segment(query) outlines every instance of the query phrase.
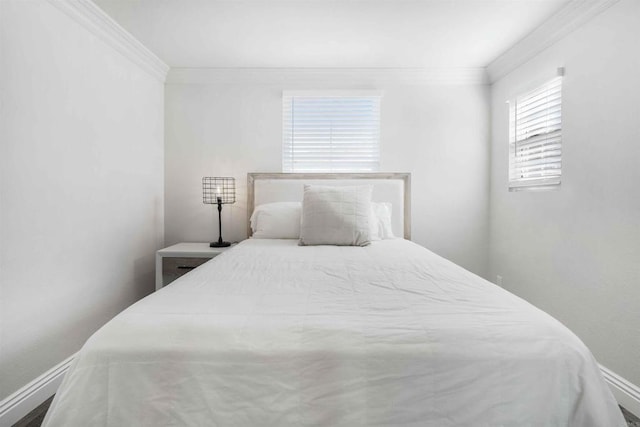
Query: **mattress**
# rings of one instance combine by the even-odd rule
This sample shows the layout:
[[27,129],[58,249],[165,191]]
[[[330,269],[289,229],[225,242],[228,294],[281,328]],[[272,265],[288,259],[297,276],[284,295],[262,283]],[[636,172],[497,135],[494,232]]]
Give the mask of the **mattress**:
[[591,353],[575,335],[553,318],[506,291],[415,244],[401,239],[379,241],[365,247],[298,246],[295,240],[250,240],[243,242],[124,311],[95,333],[79,352],[63,382],[45,419],[45,426],[359,426],[538,426],[623,427],[624,421]]

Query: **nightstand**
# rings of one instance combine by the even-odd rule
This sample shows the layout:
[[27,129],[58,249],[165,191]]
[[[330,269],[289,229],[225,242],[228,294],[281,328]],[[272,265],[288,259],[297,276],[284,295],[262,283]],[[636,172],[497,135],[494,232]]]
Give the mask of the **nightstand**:
[[176,244],[160,250],[156,251],[156,291],[167,285],[179,277],[234,246],[219,248],[211,248],[208,243],[185,242]]

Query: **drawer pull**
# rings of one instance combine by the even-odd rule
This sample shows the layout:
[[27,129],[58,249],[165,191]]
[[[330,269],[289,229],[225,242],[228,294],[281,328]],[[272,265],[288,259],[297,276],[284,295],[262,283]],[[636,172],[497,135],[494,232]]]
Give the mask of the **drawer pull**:
[[196,267],[196,266],[180,265],[176,267],[178,268],[176,269],[195,269]]

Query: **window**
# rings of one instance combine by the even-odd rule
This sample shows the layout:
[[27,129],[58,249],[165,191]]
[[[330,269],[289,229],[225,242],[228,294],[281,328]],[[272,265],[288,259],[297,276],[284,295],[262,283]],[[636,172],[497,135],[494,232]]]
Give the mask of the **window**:
[[380,134],[380,94],[369,91],[345,92],[287,92],[283,92],[283,172],[370,172],[379,170],[380,156],[379,144]]
[[562,77],[557,77],[538,88],[517,98],[514,102],[510,102],[510,134],[509,189],[513,191],[525,189],[544,189],[557,188],[561,181],[562,105]]

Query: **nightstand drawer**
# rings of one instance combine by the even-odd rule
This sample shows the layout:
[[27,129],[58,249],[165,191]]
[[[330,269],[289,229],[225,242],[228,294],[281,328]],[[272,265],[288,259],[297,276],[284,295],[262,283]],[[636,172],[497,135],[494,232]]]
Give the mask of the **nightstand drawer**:
[[220,254],[232,248],[233,244],[229,247],[210,247],[210,243],[198,242],[183,242],[161,249],[156,252],[156,290],[160,289],[174,280]]
[[175,280],[179,277],[185,274],[206,262],[210,260],[210,258],[198,258],[176,257],[164,257],[162,260],[162,269],[163,283],[167,284]]

